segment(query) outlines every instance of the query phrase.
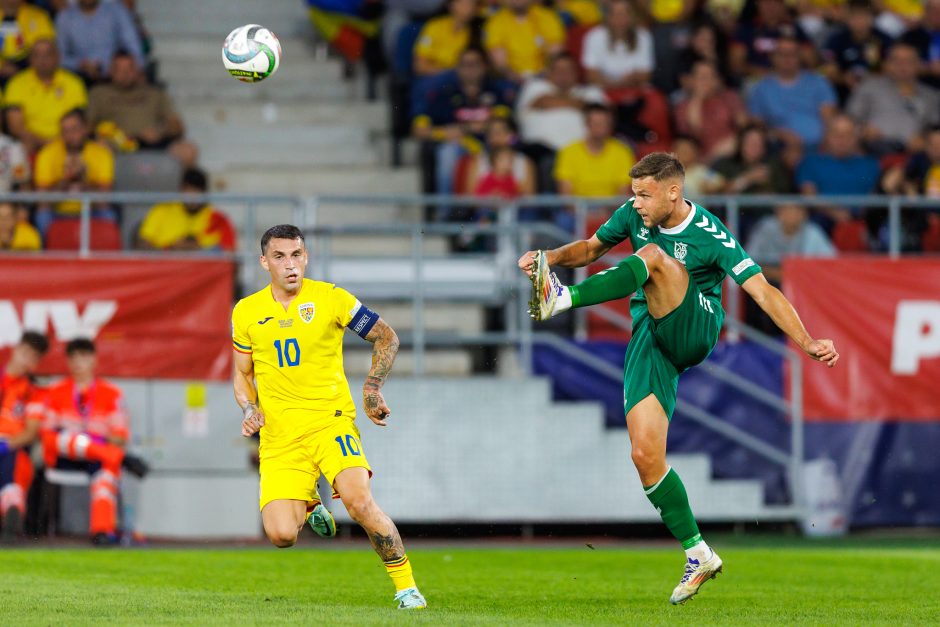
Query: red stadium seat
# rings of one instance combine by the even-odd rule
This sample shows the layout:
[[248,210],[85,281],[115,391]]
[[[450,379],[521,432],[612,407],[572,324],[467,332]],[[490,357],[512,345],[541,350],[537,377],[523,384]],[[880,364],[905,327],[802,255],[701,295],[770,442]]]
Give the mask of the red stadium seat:
[[[46,250],[80,250],[80,219],[57,219],[51,225],[46,236]],[[91,219],[90,224],[90,249],[95,250],[121,250],[122,246],[120,232],[117,226],[109,220]]]
[[472,194],[474,190],[468,188],[468,176],[469,170],[472,160],[476,158],[476,155],[463,155],[457,162],[453,175],[453,185],[454,193],[458,195],[463,195]]
[[922,236],[921,243],[924,252],[935,253],[940,253],[940,216],[936,215],[928,215],[928,225],[926,230]]
[[579,68],[580,78],[583,81],[585,77],[585,72],[581,62],[584,36],[594,27],[591,25],[575,25],[567,30],[566,47],[566,51],[573,56]]
[[867,229],[865,223],[861,220],[850,220],[837,223],[833,230],[832,237],[833,243],[838,250],[842,252],[869,252]]
[[640,158],[652,152],[670,150],[672,142],[671,108],[667,98],[663,93],[651,87],[627,88],[608,90],[606,94],[613,105],[629,105],[642,100],[642,105],[636,117],[636,122],[648,130],[646,138],[642,139],[636,137],[632,138],[637,148],[637,157]]

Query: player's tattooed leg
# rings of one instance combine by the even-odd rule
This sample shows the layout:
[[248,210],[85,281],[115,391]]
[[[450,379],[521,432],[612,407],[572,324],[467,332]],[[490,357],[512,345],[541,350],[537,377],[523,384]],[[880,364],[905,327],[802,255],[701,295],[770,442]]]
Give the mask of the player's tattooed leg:
[[402,540],[394,524],[391,524],[392,534],[384,534],[380,532],[369,533],[370,540],[376,552],[384,562],[399,559],[404,556],[405,553]]

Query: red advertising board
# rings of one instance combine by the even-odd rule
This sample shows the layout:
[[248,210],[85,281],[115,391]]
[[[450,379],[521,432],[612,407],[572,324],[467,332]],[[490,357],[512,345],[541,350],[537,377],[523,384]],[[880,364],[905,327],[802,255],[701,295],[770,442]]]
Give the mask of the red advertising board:
[[48,334],[53,343],[51,352],[42,362],[40,374],[60,374],[65,372],[63,343],[75,337],[92,337],[98,349],[100,375],[120,377],[224,379],[230,377],[231,359],[230,324],[235,266],[232,262],[205,258],[175,259],[137,259],[115,258],[86,260],[27,256],[0,256],[0,364],[5,361],[10,347],[16,343],[24,330],[39,330]]
[[803,377],[806,418],[818,420],[940,420],[940,259],[920,259],[852,258],[827,260],[790,258],[784,264],[784,291],[793,303],[813,337],[832,338],[841,356],[837,366],[831,370],[809,362],[804,362]]

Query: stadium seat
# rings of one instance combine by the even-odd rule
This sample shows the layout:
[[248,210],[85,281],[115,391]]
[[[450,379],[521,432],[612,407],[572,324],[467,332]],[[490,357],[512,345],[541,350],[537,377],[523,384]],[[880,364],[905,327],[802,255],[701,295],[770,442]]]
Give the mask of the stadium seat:
[[834,246],[841,252],[869,252],[867,229],[866,224],[861,220],[848,220],[836,224],[833,230],[832,239]]
[[173,192],[178,190],[182,171],[180,163],[164,151],[144,150],[139,152],[118,154],[115,159],[114,191],[134,191]]
[[60,518],[60,502],[63,497],[61,488],[90,488],[91,480],[90,476],[86,471],[67,470],[52,468],[46,468],[43,474],[45,485],[41,507],[43,511],[40,518],[48,521],[48,535],[57,536],[61,523]]
[[617,131],[628,136],[637,147],[637,157],[640,158],[652,152],[670,150],[672,142],[671,108],[667,98],[662,92],[650,87],[627,88],[608,90],[607,95],[618,116],[616,127]]
[[[80,219],[57,219],[51,225],[46,236],[46,250],[69,250],[74,251],[80,249]],[[117,226],[111,221],[99,219],[90,219],[90,249],[99,251],[112,250],[121,250],[121,234]]]
[[594,27],[589,25],[576,25],[568,29],[565,47],[567,52],[573,56],[578,66],[582,82],[585,77],[585,71],[581,63],[584,36]]
[[927,217],[927,228],[923,234],[921,240],[922,248],[924,252],[933,253],[940,253],[940,215],[932,214]]
[[453,175],[454,185],[454,193],[458,195],[466,195],[473,194],[473,190],[468,188],[468,175],[472,160],[477,157],[474,155],[463,155],[458,161]]

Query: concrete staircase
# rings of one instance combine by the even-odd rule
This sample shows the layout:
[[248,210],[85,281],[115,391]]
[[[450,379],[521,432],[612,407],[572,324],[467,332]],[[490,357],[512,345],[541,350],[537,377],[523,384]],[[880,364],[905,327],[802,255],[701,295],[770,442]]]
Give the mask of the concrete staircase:
[[[415,168],[393,169],[384,164],[383,138],[387,135],[387,104],[365,102],[363,80],[344,79],[341,61],[327,57],[323,44],[318,45],[302,2],[298,0],[275,0],[263,3],[252,0],[142,0],[139,7],[154,38],[159,71],[187,124],[188,135],[201,146],[201,163],[212,173],[215,189],[234,192],[307,195],[353,193],[409,194],[418,192],[419,178]],[[243,84],[231,78],[221,64],[221,44],[230,29],[245,23],[260,23],[277,33],[283,48],[282,64],[275,75],[258,84]],[[402,219],[402,214],[374,208],[325,207],[319,214],[321,223]],[[289,219],[288,210],[265,210],[270,221]]]
[[[600,406],[593,403],[553,403],[548,380],[533,378],[409,378],[397,369],[383,391],[393,413],[388,428],[374,427],[358,409],[363,448],[375,472],[372,489],[385,510],[398,522],[442,522],[648,523],[660,520],[643,493],[631,461],[626,430],[605,428]],[[237,434],[240,417],[227,382],[205,385],[206,406],[201,417],[186,411],[187,390],[192,382],[120,380],[132,421],[132,431],[154,472],[132,490],[125,490],[125,500],[133,503],[139,530],[149,535],[176,538],[258,536],[257,472],[248,465],[248,442]],[[682,477],[699,521],[752,521],[792,520],[792,510],[765,505],[760,481],[715,479],[707,455],[673,455],[668,459]],[[87,495],[70,518],[86,525]],[[349,378],[356,404],[361,379]],[[332,509],[339,519],[349,520],[338,502]]]

